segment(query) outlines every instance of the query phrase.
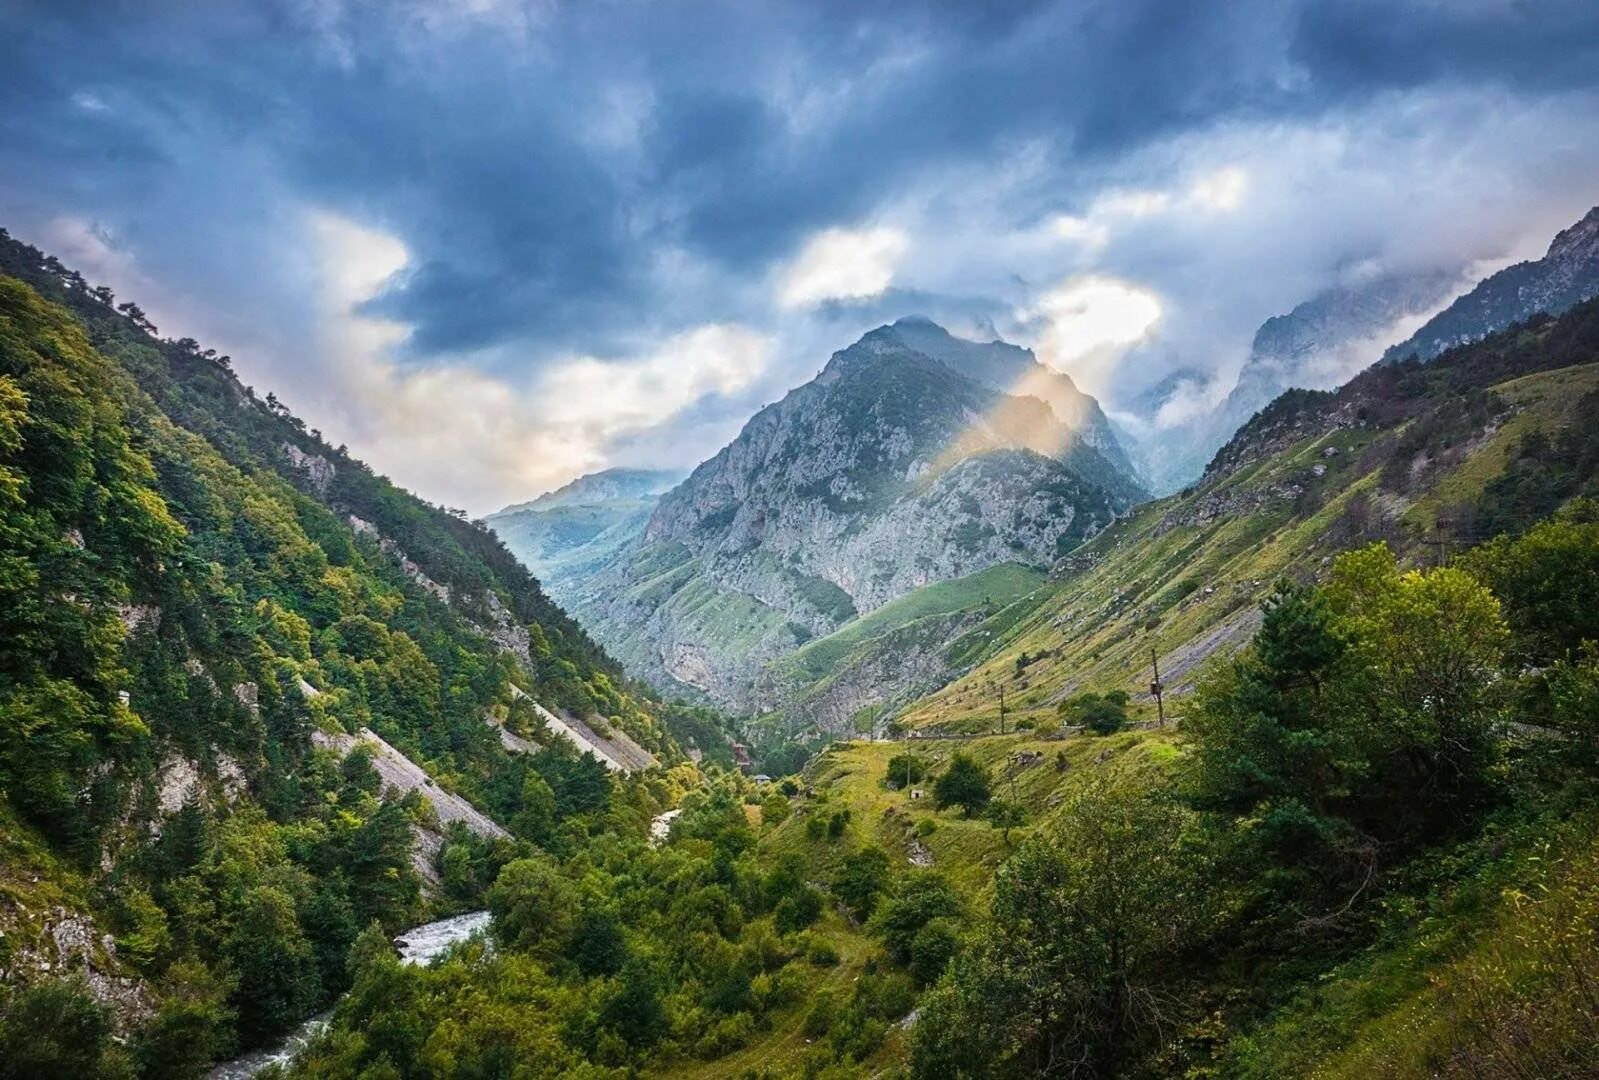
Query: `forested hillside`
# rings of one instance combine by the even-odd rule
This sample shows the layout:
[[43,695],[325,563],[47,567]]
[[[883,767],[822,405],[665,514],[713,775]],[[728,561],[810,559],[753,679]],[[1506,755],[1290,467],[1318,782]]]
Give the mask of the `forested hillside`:
[[473,901],[518,852],[579,842],[591,830],[642,833],[665,790],[612,780],[604,766],[547,725],[541,707],[563,714],[605,746],[640,743],[668,760],[678,754],[654,707],[623,686],[615,667],[484,528],[413,498],[301,425],[272,395],[261,401],[196,342],[159,340],[142,314],[30,248],[0,236],[0,847],[0,1075],[191,1075],[212,1060],[268,1037],[328,1002],[348,983],[344,952],[369,923],[393,934],[431,912]]

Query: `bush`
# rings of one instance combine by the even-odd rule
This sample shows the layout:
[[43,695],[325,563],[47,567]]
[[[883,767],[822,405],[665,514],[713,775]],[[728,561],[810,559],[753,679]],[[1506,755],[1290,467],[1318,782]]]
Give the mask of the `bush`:
[[831,1027],[838,1013],[837,1004],[832,992],[824,990],[815,995],[813,1002],[803,1021],[802,1030],[808,1038],[815,1038],[825,1034]]
[[987,771],[964,752],[953,755],[949,765],[934,787],[934,799],[937,807],[961,806],[964,817],[970,817],[984,809],[991,798],[991,786]]
[[95,1077],[104,1075],[101,1058],[110,1045],[111,1025],[104,1009],[95,1001],[80,982],[47,982],[14,992],[0,1011],[0,1078],[7,1080],[30,1080],[41,1077]]
[[929,764],[926,759],[916,754],[907,752],[894,755],[886,765],[885,782],[889,787],[902,789],[923,780],[929,771]]
[[835,947],[828,939],[814,935],[808,943],[806,949],[806,958],[809,963],[819,967],[828,967],[835,966],[839,961],[840,957]]
[[1097,734],[1108,735],[1122,729],[1128,721],[1127,710],[1129,695],[1124,691],[1118,690],[1103,694],[1090,692],[1078,694],[1060,704],[1059,713],[1063,722],[1088,728]]
[[863,920],[870,916],[877,903],[878,897],[887,884],[890,864],[887,854],[878,848],[864,848],[847,857],[833,876],[830,886],[833,892],[845,905],[857,920]]
[[959,947],[959,937],[954,921],[946,917],[939,917],[931,920],[916,933],[912,940],[910,949],[909,970],[921,985],[930,985],[938,979]]

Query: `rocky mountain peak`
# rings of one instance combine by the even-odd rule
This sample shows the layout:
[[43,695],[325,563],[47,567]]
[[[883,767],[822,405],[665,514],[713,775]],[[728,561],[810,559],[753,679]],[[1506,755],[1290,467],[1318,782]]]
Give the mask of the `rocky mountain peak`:
[[1578,222],[1558,233],[1552,242],[1545,259],[1568,263],[1586,261],[1599,261],[1599,206],[1595,206]]
[[1514,264],[1486,278],[1421,327],[1411,338],[1389,349],[1382,358],[1390,363],[1414,355],[1426,362],[1452,346],[1472,342],[1540,313],[1556,315],[1599,293],[1599,206],[1554,237],[1544,258]]

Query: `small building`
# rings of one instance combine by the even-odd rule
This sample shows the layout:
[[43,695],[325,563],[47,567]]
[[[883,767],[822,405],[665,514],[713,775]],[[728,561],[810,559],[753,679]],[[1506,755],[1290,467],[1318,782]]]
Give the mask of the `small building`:
[[772,782],[772,777],[763,773],[761,774],[757,774],[752,778],[757,785],[764,785]]
[[924,793],[923,789],[915,788],[910,791],[910,798],[913,800],[917,800],[923,798],[925,793]]

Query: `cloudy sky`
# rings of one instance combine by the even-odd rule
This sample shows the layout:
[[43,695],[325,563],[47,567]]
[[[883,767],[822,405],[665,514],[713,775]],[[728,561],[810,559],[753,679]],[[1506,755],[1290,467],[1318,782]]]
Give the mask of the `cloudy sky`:
[[1440,267],[1475,274],[1532,254],[1599,200],[1599,9],[1591,0],[1352,0],[1223,4],[1107,2],[924,4],[501,0],[262,0],[247,2],[0,0],[0,224],[141,303],[163,330],[230,351],[242,376],[405,485],[435,500],[483,513],[607,464],[692,465],[726,441],[754,409],[802,381],[867,328],[911,311],[1030,345],[1114,406],[1177,367],[1231,379],[1259,322],[1353,275]]

